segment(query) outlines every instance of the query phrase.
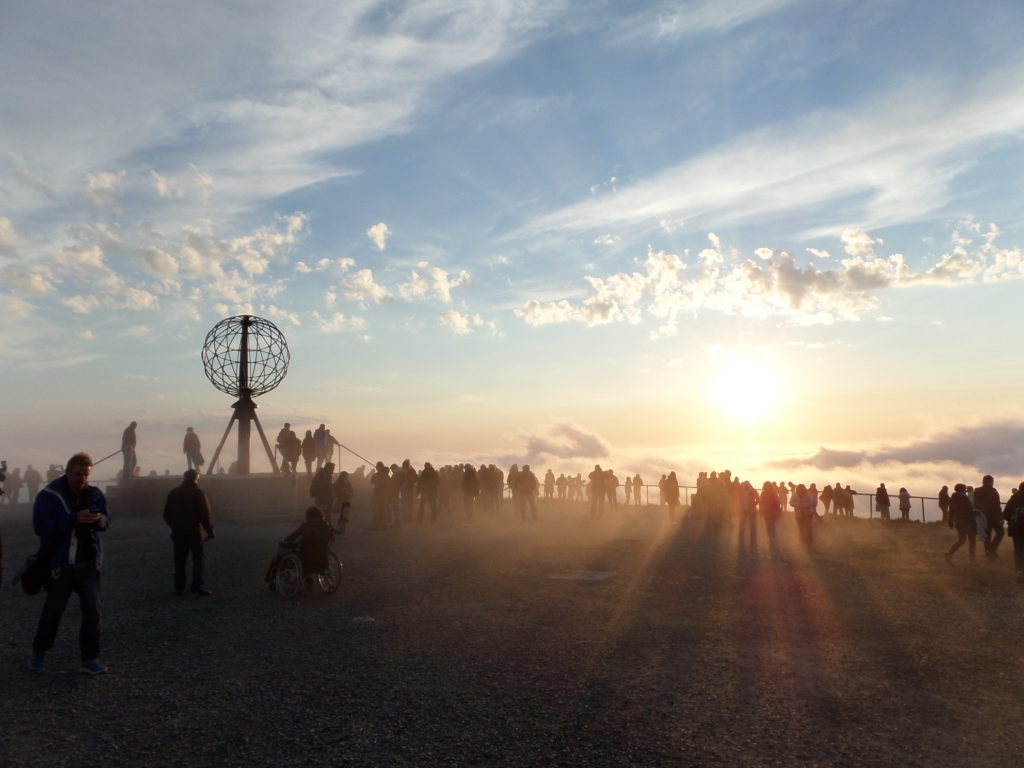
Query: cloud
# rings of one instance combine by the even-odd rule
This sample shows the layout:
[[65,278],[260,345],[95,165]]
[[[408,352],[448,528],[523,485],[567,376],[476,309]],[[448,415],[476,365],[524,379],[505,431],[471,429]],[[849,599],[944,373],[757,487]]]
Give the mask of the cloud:
[[968,218],[953,231],[953,247],[934,264],[914,272],[900,253],[878,256],[875,249],[882,242],[858,230],[846,230],[841,237],[848,257],[821,269],[811,263],[802,264],[789,252],[764,248],[755,250],[756,259],[744,258],[740,253],[723,247],[717,235],[709,235],[710,247],[699,252],[693,265],[677,255],[649,249],[642,272],[620,273],[605,277],[584,276],[590,295],[583,299],[528,300],[514,311],[525,323],[535,326],[572,321],[590,326],[616,322],[637,323],[645,316],[660,322],[656,336],[674,335],[681,317],[708,311],[759,318],[778,317],[796,325],[823,324],[858,320],[878,306],[877,292],[924,284],[949,285],[1024,279],[1024,257],[1019,248],[1001,248],[997,243],[999,229],[993,224],[984,229]]
[[116,199],[122,188],[125,180],[126,172],[122,170],[116,173],[103,171],[86,174],[86,192],[88,198],[96,208],[103,209],[112,208]]
[[802,0],[697,0],[693,2],[679,4],[678,10],[673,6],[671,10],[659,4],[654,10],[639,14],[624,22],[620,36],[624,39],[637,39],[675,42],[686,37],[701,37],[708,33],[724,34],[736,28],[777,12]]
[[499,334],[495,323],[484,320],[480,314],[463,314],[455,310],[448,310],[438,315],[440,324],[459,335],[465,335],[482,328],[487,328],[494,336]]
[[393,297],[388,289],[375,282],[372,271],[368,269],[361,269],[341,280],[341,287],[347,297],[365,307],[369,303],[381,304],[391,301]]
[[[439,267],[431,266],[427,262],[422,262],[417,265],[417,270],[413,270],[409,282],[403,284],[398,287],[399,294],[407,300],[422,299],[432,294],[447,305],[452,302],[451,290],[465,284],[470,280],[470,275],[466,270],[462,270],[452,278],[449,272]],[[427,275],[420,274],[418,270],[423,270]]]
[[[800,236],[836,235],[856,221],[862,231],[920,219],[941,210],[953,197],[952,184],[973,165],[984,148],[1003,138],[1017,136],[1024,128],[1024,65],[1014,63],[973,82],[967,90],[954,80],[907,79],[885,93],[847,108],[801,115],[791,122],[756,129],[619,190],[613,195],[588,197],[562,209],[543,214],[515,234],[530,235],[555,231],[572,233],[628,227],[644,231],[659,226],[690,232],[733,224],[753,224],[796,211],[805,220],[810,210],[823,224]],[[842,202],[829,214],[826,206]]]
[[601,460],[610,455],[611,449],[608,443],[597,434],[571,422],[560,422],[549,427],[540,434],[524,434],[525,446],[523,451],[495,458],[502,464],[521,463],[538,464],[544,461],[563,459],[585,459],[589,461]]
[[0,256],[11,258],[17,256],[16,248],[17,238],[13,225],[9,218],[0,216]]
[[790,470],[808,467],[820,470],[835,470],[852,469],[864,464],[883,464],[926,465],[946,462],[973,468],[980,475],[986,473],[1001,475],[1015,486],[1021,479],[1021,468],[1024,464],[1024,421],[997,422],[972,424],[969,429],[948,430],[927,438],[900,445],[886,446],[873,450],[849,451],[821,448],[814,455],[770,462],[767,466]]
[[323,332],[333,333],[348,330],[359,330],[365,328],[365,319],[357,317],[349,317],[340,312],[336,312],[329,315],[323,315],[318,310],[311,313],[314,320]]
[[365,231],[367,235],[378,251],[385,251],[388,240],[392,233],[388,226],[383,222],[379,222]]
[[162,175],[151,169],[150,174],[154,189],[159,197],[176,199],[184,196],[184,187],[179,181]]

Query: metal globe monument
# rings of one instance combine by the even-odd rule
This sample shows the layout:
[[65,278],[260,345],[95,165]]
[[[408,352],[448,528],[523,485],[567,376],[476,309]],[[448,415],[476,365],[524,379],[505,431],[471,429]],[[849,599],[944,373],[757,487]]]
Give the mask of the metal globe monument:
[[202,351],[202,359],[205,375],[217,389],[238,399],[232,406],[233,414],[209,465],[213,469],[234,423],[238,423],[238,446],[237,473],[243,475],[250,474],[250,444],[251,424],[255,424],[274,473],[278,474],[279,470],[271,448],[256,414],[257,405],[253,399],[274,389],[284,380],[291,356],[284,336],[273,323],[266,319],[250,315],[239,315],[221,320],[207,334]]

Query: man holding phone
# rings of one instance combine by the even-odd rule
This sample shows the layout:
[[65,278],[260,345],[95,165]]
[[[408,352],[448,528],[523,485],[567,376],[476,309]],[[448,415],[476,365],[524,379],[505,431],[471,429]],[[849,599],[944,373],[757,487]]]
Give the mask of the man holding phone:
[[53,646],[62,615],[73,592],[78,594],[82,615],[82,623],[79,637],[81,658],[80,672],[91,675],[104,674],[108,668],[99,660],[100,628],[99,595],[103,551],[100,533],[107,530],[110,522],[104,495],[99,489],[88,484],[93,462],[87,453],[77,453],[68,460],[65,474],[48,484],[36,497],[33,509],[33,526],[41,541],[37,556],[47,567],[46,597],[33,645],[30,669],[39,672],[45,670],[45,655]]

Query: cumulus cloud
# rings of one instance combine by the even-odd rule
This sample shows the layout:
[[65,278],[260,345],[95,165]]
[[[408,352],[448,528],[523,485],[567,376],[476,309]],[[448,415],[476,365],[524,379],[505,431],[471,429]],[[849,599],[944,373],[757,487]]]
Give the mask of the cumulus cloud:
[[159,197],[164,198],[176,199],[184,196],[184,186],[177,180],[160,174],[154,170],[150,170],[150,176],[154,190]]
[[383,222],[379,222],[366,230],[367,235],[378,251],[384,251],[387,246],[387,242],[392,233],[389,227]]
[[562,322],[576,322],[591,326],[615,322],[638,323],[645,315],[660,322],[656,335],[674,335],[680,318],[707,310],[759,318],[777,317],[798,325],[856,321],[878,306],[877,292],[921,284],[946,285],[1024,279],[1024,258],[1019,248],[1001,248],[997,243],[999,231],[993,224],[982,228],[968,218],[954,231],[952,250],[942,255],[934,265],[912,271],[902,253],[879,255],[876,251],[881,241],[857,230],[848,230],[841,235],[847,257],[825,267],[800,262],[789,252],[759,247],[753,259],[723,246],[717,235],[709,235],[710,246],[698,252],[692,264],[675,254],[649,250],[641,272],[620,273],[605,277],[584,276],[590,295],[583,299],[528,300],[514,311],[526,324],[539,325]]
[[524,434],[525,446],[523,451],[498,457],[498,461],[505,465],[513,463],[525,463],[536,464],[541,462],[562,459],[584,459],[590,461],[601,461],[611,453],[610,445],[598,434],[570,422],[559,422],[536,434]]
[[344,278],[341,282],[341,287],[347,297],[363,306],[371,303],[380,304],[391,301],[393,297],[389,290],[376,282],[370,269],[360,269]]
[[348,330],[359,330],[365,327],[365,322],[364,318],[347,316],[343,313],[337,312],[327,315],[322,314],[318,311],[314,311],[311,316],[322,332],[333,333]]
[[86,193],[88,198],[95,207],[101,209],[112,208],[122,188],[126,174],[123,170],[115,173],[104,171],[89,173],[86,179]]
[[480,314],[464,314],[454,310],[447,310],[439,315],[440,324],[458,335],[466,335],[478,329],[488,329],[493,335],[498,333],[496,323],[484,320]]
[[425,262],[420,262],[412,272],[409,282],[400,285],[398,289],[401,296],[407,300],[422,299],[432,295],[446,304],[450,304],[452,300],[451,290],[465,284],[470,280],[470,274],[465,270],[461,270],[454,276],[440,267],[432,266]]

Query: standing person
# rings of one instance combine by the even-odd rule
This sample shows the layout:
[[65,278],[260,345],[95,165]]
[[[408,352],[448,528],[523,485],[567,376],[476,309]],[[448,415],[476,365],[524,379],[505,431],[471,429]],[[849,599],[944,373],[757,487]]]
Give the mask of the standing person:
[[187,462],[187,469],[191,470],[193,469],[198,471],[204,462],[201,452],[201,443],[199,437],[195,432],[193,427],[187,427],[186,433],[183,440],[183,452],[186,456]]
[[349,521],[348,510],[350,509],[352,500],[354,497],[354,489],[348,472],[343,470],[339,472],[334,484],[334,501],[338,508],[338,512],[339,516],[337,528],[339,534],[343,534]]
[[975,489],[974,500],[974,508],[984,516],[986,524],[984,547],[986,558],[994,559],[998,557],[997,550],[999,545],[1004,537],[1004,531],[1002,507],[999,493],[994,487],[994,478],[990,475],[984,475],[982,487]]
[[432,524],[436,521],[438,510],[437,499],[440,482],[440,477],[437,471],[430,462],[426,462],[418,477],[417,484],[417,493],[419,497],[417,516],[417,522],[423,522],[425,509],[429,505],[431,512],[430,520]]
[[555,490],[556,480],[552,470],[548,469],[545,474],[544,481],[544,498],[548,500],[553,499]]
[[675,522],[675,511],[680,502],[678,477],[673,469],[665,478],[662,491],[663,495],[663,500],[667,504],[669,512],[669,522]]
[[1014,566],[1018,583],[1024,583],[1024,481],[1013,493],[1007,503],[1004,513],[1004,519],[1008,522],[1007,533],[1013,541]]
[[890,498],[884,483],[881,483],[875,493],[876,509],[880,515],[880,519],[886,521],[890,520],[890,507],[891,505]]
[[313,438],[315,443],[316,457],[316,469],[319,470],[324,462],[329,459],[327,436],[328,431],[324,423],[321,423],[317,429],[313,433]]
[[305,435],[301,442],[301,453],[306,469],[307,477],[313,474],[312,465],[317,456],[316,443],[311,430],[306,430]]
[[183,475],[183,483],[169,492],[165,504],[164,519],[170,528],[173,545],[174,569],[174,591],[177,596],[183,596],[186,584],[186,566],[190,555],[192,560],[192,576],[190,588],[191,593],[204,597],[212,595],[212,591],[205,587],[205,555],[203,542],[204,536],[209,540],[215,536],[210,517],[210,506],[206,495],[198,486],[200,476],[198,469],[190,468]]
[[801,542],[808,549],[813,543],[813,522],[816,515],[816,502],[804,484],[798,484],[789,501],[794,510]]
[[335,467],[331,461],[317,471],[310,485],[309,494],[315,500],[315,505],[323,511],[329,522],[333,509],[334,496],[333,489],[333,471]]
[[589,486],[590,500],[590,515],[596,517],[602,515],[604,505],[603,503],[605,495],[604,490],[604,472],[599,465],[595,465],[594,469],[588,476],[590,482]]
[[474,509],[475,501],[479,494],[479,484],[476,470],[472,464],[466,463],[464,467],[461,487],[463,500],[463,510],[467,520],[472,520],[474,516]]
[[293,444],[296,437],[294,432],[291,428],[291,424],[286,422],[278,434],[276,440],[276,447],[282,458],[282,473],[286,476],[294,476],[296,472],[296,468],[295,463],[298,457],[294,457]]
[[942,516],[942,524],[948,524],[949,518],[949,514],[950,496],[948,486],[944,484],[938,494],[938,503]]
[[909,493],[905,487],[901,487],[898,493],[899,507],[902,521],[909,521],[909,515],[911,507],[911,498]]
[[958,539],[944,555],[947,563],[953,566],[953,556],[965,541],[969,541],[969,561],[974,562],[977,530],[974,507],[966,492],[966,486],[960,482],[954,486],[954,492],[950,498],[949,527],[955,529],[958,535]]
[[39,673],[45,669],[45,655],[53,646],[62,615],[73,592],[78,594],[82,617],[79,639],[81,664],[80,672],[91,675],[106,673],[107,667],[99,660],[100,642],[100,616],[99,599],[103,549],[100,534],[108,529],[110,520],[104,495],[99,489],[88,484],[93,464],[91,457],[85,453],[76,453],[67,462],[65,473],[42,489],[36,499],[33,510],[33,528],[41,541],[35,557],[45,565],[47,571],[46,598],[32,647],[30,669]]
[[778,494],[773,483],[764,481],[758,501],[758,509],[764,521],[770,548],[774,551],[776,540],[776,524],[782,513],[782,508]]
[[137,421],[132,421],[125,429],[122,434],[121,449],[123,457],[123,461],[122,480],[130,480],[134,475],[135,470],[137,466],[136,449],[136,435]]
[[[830,505],[833,503],[833,489],[831,485],[826,485],[822,490],[819,497],[820,502],[823,506],[825,515],[829,514]],[[837,508],[835,512],[839,512]]]
[[39,471],[34,468],[30,463],[26,468],[23,478],[28,491],[28,502],[32,503],[37,495],[43,479]]
[[739,529],[738,540],[741,550],[747,545],[751,554],[757,554],[757,519],[759,498],[757,493],[749,481],[743,481],[739,489],[738,499],[739,507]]
[[633,486],[634,504],[638,507],[641,503],[641,491],[643,487],[643,482],[640,475],[638,473],[633,476]]
[[561,472],[559,476],[555,481],[558,499],[561,501],[565,501],[567,497],[567,489],[569,485],[569,479]]
[[382,461],[378,461],[370,480],[372,486],[371,505],[371,528],[377,530],[384,530],[390,526],[389,500],[391,487],[391,480],[388,467]]
[[518,505],[523,522],[527,519],[527,508],[529,508],[532,520],[537,520],[536,498],[539,490],[539,480],[526,463],[519,473],[517,481],[518,487]]

